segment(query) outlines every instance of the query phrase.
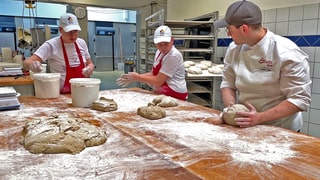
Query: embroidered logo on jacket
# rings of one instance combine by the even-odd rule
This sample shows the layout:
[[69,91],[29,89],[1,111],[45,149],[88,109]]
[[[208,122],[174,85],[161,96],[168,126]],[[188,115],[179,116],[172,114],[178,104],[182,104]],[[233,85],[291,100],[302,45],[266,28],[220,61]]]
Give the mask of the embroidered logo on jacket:
[[262,67],[260,69],[260,70],[265,71],[272,71],[273,63],[271,60],[267,60],[263,58],[262,58],[258,61],[260,65],[261,63]]

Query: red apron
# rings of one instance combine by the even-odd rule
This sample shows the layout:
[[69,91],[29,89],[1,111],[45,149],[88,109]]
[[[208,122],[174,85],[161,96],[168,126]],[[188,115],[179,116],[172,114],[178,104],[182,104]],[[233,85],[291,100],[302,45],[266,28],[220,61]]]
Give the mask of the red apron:
[[[173,97],[178,99],[185,100],[187,99],[188,93],[181,93],[177,92],[170,88],[166,82],[164,82],[159,89],[157,89],[156,93],[162,94]],[[162,57],[157,65],[152,67],[152,74],[155,76],[159,74],[162,64],[163,57]],[[158,59],[159,58],[161,53],[160,52],[156,59]]]
[[66,75],[64,84],[61,90],[60,89],[60,93],[65,94],[70,94],[71,92],[71,85],[69,81],[72,78],[82,78],[86,77],[82,74],[82,70],[85,66],[80,50],[76,42],[74,42],[75,47],[80,61],[80,65],[76,67],[72,67],[70,66],[67,54],[62,37],[60,37],[62,46],[63,52],[66,68]]

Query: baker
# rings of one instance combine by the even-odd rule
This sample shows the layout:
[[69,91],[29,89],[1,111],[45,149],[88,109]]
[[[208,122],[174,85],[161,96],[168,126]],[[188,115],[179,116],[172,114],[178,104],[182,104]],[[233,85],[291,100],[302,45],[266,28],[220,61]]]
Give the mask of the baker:
[[234,40],[230,44],[225,55],[221,89],[224,106],[227,107],[235,103],[246,104],[250,111],[237,113],[243,117],[236,118],[236,124],[241,127],[248,127],[263,124],[273,125],[297,131],[301,130],[303,121],[302,116],[302,111],[307,111],[311,101],[311,83],[308,59],[308,55],[304,52],[292,41],[284,37],[275,34],[266,28],[262,27],[262,14],[260,8],[255,4],[249,1],[244,0],[232,3],[228,8],[224,18],[214,22],[214,26],[218,28],[226,28],[228,35]]
[[34,54],[30,57],[24,61],[23,65],[25,70],[30,70],[36,73],[42,71],[42,67],[41,63],[47,62],[49,69],[50,73],[61,73],[60,86],[60,93],[66,94],[71,92],[71,86],[69,80],[72,78],[81,78],[90,77],[92,74],[94,69],[94,65],[91,59],[86,42],[82,39],[77,36],[81,30],[76,16],[70,13],[66,13],[60,16],[60,24],[59,26],[60,36],[48,40],[38,48]]
[[131,72],[128,74],[123,74],[117,81],[117,85],[125,86],[131,83],[136,82],[141,82],[146,83],[152,85],[155,93],[162,94],[186,101],[188,95],[185,77],[185,70],[183,62],[183,57],[181,53],[175,48],[174,43],[174,39],[172,36],[171,29],[167,26],[160,26],[155,30],[154,35],[154,43],[156,44],[157,50],[155,54],[154,62],[152,70],[153,71],[142,74],[139,74],[135,72]]

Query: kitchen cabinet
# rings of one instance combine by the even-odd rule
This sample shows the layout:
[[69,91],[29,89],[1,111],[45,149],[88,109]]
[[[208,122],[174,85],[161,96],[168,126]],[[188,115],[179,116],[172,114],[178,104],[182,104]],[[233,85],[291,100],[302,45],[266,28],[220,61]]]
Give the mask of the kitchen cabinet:
[[[151,71],[156,50],[157,50],[153,42],[153,35],[156,28],[161,25],[166,25],[170,27],[175,41],[175,46],[183,55],[185,61],[192,61],[199,64],[202,61],[210,61],[215,64],[220,63],[220,60],[216,59],[215,50],[217,46],[217,38],[216,40],[217,29],[213,26],[213,22],[218,18],[218,11],[210,13],[198,17],[182,20],[169,20],[164,17],[164,10],[160,10],[146,18],[145,43],[145,65],[140,67],[140,72],[144,72]],[[199,75],[190,74],[186,72],[186,77],[189,95],[188,97],[188,101],[204,106],[221,109],[222,105],[221,101],[220,90],[221,75],[210,74],[207,71]],[[141,87],[147,89],[152,89],[146,84]]]

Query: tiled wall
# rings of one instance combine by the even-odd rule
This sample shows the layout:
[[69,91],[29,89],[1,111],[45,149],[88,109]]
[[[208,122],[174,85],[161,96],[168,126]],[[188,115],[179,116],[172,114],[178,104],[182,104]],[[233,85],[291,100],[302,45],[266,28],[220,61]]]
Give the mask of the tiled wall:
[[[295,42],[304,51],[309,54],[310,74],[312,81],[312,99],[311,106],[308,111],[303,113],[304,121],[302,132],[316,137],[320,137],[320,4],[308,4],[310,5],[295,6],[291,7],[271,9],[263,11],[263,25],[275,33],[287,37]],[[218,58],[224,57],[227,47],[231,40],[223,29],[220,29],[218,33],[218,46],[216,54]]]

